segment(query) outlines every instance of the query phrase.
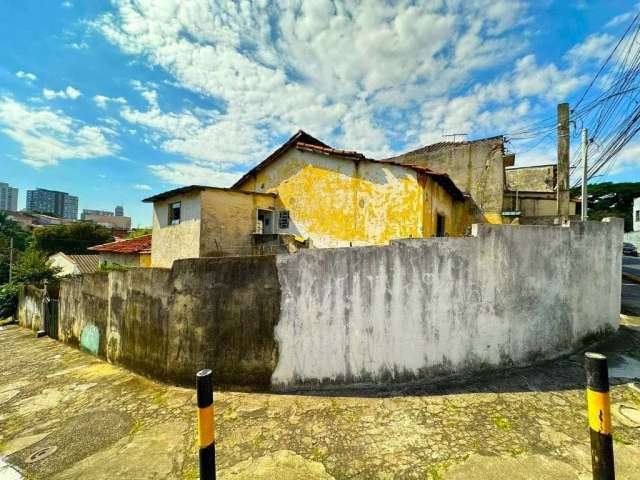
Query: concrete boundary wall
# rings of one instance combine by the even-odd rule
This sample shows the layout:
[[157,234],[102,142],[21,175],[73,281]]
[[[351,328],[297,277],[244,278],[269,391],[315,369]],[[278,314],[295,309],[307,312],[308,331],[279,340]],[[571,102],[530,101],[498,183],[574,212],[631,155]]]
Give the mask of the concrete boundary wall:
[[278,257],[278,270],[282,292],[281,312],[276,334],[280,354],[271,384],[277,388],[312,384],[403,381],[504,365],[522,365],[561,354],[575,348],[588,335],[618,328],[620,307],[622,223],[617,218],[605,223],[574,223],[567,227],[474,225],[473,237],[399,241],[387,247],[306,251],[297,255]]
[[[583,340],[617,328],[620,311],[622,220],[612,219],[607,222],[573,223],[566,227],[475,225],[472,237],[397,240],[388,246],[309,250],[290,255],[188,259],[176,261],[171,269],[136,269],[93,274],[60,281],[59,339],[86,351],[155,378],[192,386],[195,372],[204,367],[213,368],[217,384],[279,390],[337,384],[402,382],[502,366],[521,365],[556,356],[582,345]],[[21,295],[19,323],[31,327],[40,315],[34,306],[40,302],[35,291]]]
[[21,288],[19,292],[19,303],[17,315],[19,324],[24,327],[37,331],[43,329],[44,327],[42,315],[43,313],[42,306],[44,294],[44,290],[29,285]]

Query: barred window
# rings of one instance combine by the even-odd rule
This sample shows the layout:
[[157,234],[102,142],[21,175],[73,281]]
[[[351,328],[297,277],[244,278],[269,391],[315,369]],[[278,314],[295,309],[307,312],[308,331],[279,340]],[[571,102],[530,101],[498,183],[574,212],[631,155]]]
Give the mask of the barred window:
[[279,229],[283,229],[284,230],[289,228],[289,223],[290,219],[289,212],[287,211],[280,211],[279,214]]

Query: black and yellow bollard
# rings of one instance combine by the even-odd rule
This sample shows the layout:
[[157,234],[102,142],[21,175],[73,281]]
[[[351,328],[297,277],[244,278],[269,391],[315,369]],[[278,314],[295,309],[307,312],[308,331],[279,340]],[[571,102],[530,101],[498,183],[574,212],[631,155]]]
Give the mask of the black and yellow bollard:
[[196,375],[196,381],[198,412],[199,463],[200,473],[200,480],[215,480],[216,476],[215,467],[215,436],[212,375],[212,371],[209,369],[200,370]]
[[607,360],[605,356],[597,353],[585,352],[585,367],[587,378],[587,396],[588,416],[590,431],[593,480],[615,480],[612,431],[610,407],[609,386]]

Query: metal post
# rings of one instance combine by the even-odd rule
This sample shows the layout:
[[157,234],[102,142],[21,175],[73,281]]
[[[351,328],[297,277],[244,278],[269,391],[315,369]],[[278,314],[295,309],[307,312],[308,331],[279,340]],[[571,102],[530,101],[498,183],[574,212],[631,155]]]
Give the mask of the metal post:
[[587,128],[582,128],[582,171],[581,212],[581,219],[583,222],[587,220],[587,205],[588,201],[587,184],[587,169],[588,147],[588,132]]
[[208,369],[203,369],[196,374],[196,381],[198,412],[199,463],[201,480],[215,480],[216,476],[215,461],[215,436],[212,375],[212,370]]
[[10,237],[10,241],[9,260],[9,283],[12,283],[12,273],[13,253],[13,237]]
[[587,377],[587,396],[588,416],[590,431],[593,480],[615,480],[612,432],[610,406],[607,358],[603,355],[591,352],[585,352],[585,369]]

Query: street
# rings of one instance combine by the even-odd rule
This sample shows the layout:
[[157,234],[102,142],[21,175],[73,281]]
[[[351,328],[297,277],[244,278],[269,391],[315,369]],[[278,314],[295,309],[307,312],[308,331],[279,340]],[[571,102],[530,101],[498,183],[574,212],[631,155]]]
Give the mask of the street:
[[[503,478],[507,470],[511,479],[540,478],[591,479],[588,426],[586,422],[585,385],[581,352],[573,355],[527,368],[489,372],[437,384],[405,385],[355,390],[349,389],[294,395],[216,391],[217,465],[220,479],[404,478],[457,479]],[[35,339],[33,332],[13,325],[0,330],[0,478],[106,479],[111,478],[198,478],[194,391],[154,382],[50,339]],[[625,320],[619,331],[596,348],[609,356],[612,387],[615,456],[618,479],[635,479],[640,465],[640,391],[636,382],[640,379],[640,327],[634,318]],[[639,287],[625,285],[625,305],[631,305],[626,295]]]

